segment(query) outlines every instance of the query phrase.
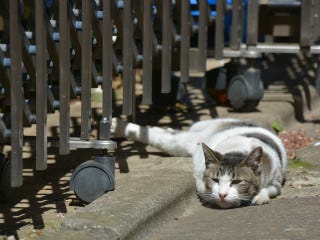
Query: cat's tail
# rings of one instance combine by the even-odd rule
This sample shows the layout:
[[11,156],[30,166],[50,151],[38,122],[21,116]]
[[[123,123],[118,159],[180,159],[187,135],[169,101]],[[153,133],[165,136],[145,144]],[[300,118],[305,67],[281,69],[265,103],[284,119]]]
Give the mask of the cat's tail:
[[113,136],[120,137],[125,137],[135,141],[141,142],[155,147],[173,156],[191,156],[195,149],[198,143],[198,139],[192,133],[172,130],[173,129],[165,129],[157,127],[145,127],[132,123],[125,122],[117,118],[113,118],[111,127],[111,131]]

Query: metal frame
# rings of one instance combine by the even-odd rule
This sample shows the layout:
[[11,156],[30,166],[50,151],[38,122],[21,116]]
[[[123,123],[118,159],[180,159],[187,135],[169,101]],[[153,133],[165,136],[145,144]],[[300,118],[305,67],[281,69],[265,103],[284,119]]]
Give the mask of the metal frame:
[[[232,4],[228,9],[232,11],[232,20],[230,46],[224,46],[223,51],[223,57],[232,58],[237,58],[241,57],[248,58],[256,58],[260,57],[262,53],[273,53],[294,54],[299,53],[302,51],[308,51],[312,54],[319,54],[319,45],[316,43],[320,35],[320,23],[319,19],[320,9],[320,2],[311,0],[295,1],[262,1],[248,0],[247,31],[247,40],[244,44],[242,40],[242,30],[243,28],[241,18],[243,11],[242,0],[234,0]],[[284,7],[289,8],[301,8],[301,15],[300,42],[294,43],[264,43],[258,41],[259,6],[267,6],[271,8]],[[217,6],[217,18],[223,10]],[[215,45],[224,45],[223,40],[218,38],[219,43]],[[221,26],[221,23],[217,22],[215,23]]]
[[[316,44],[320,34],[320,4],[317,0],[293,1],[289,7],[302,8],[300,42],[291,44],[266,44],[258,41],[258,30],[259,6],[268,4],[272,7],[283,6],[289,2],[248,0],[247,42],[243,43],[242,37],[243,33],[242,19],[244,15],[242,0],[234,0],[231,6],[227,6],[225,0],[217,0],[214,17],[207,0],[196,0],[196,6],[200,14],[196,20],[190,13],[190,2],[182,0],[173,1],[169,0],[158,1],[140,0],[113,1],[109,0],[91,1],[71,1],[63,0],[55,1],[53,6],[46,6],[45,1],[32,1],[30,17],[24,20],[19,0],[0,0],[0,14],[8,20],[9,26],[4,33],[10,37],[9,41],[0,42],[0,82],[4,91],[1,109],[0,128],[0,136],[1,144],[11,144],[11,186],[16,187],[22,186],[23,180],[22,174],[23,168],[22,149],[25,142],[22,129],[36,123],[37,134],[36,141],[36,170],[44,170],[47,166],[47,147],[59,147],[59,154],[68,154],[72,148],[93,148],[111,150],[116,149],[116,143],[110,140],[110,130],[112,114],[112,78],[116,75],[123,75],[123,115],[135,115],[134,72],[136,68],[143,68],[143,104],[152,104],[152,77],[154,68],[161,71],[161,93],[171,92],[171,76],[173,69],[181,71],[181,82],[188,82],[191,63],[197,62],[196,71],[205,72],[208,48],[207,37],[209,24],[215,24],[215,58],[220,59],[225,57],[238,58],[258,58],[263,53],[297,53],[303,51],[308,51],[313,54],[320,54],[320,45]],[[103,90],[102,115],[99,124],[99,137],[93,140],[90,135],[92,115],[90,89],[100,84]],[[70,138],[70,99],[75,96],[81,96],[81,135],[76,138]],[[58,144],[47,137],[47,115],[58,110],[60,115],[59,123],[60,131]],[[231,11],[232,20],[230,44],[226,46],[224,36],[224,16]],[[198,44],[195,48],[194,55],[190,53],[190,37],[197,32]],[[24,24],[28,25],[32,34],[26,32]],[[113,42],[115,27],[117,31],[116,35],[117,41]],[[178,59],[177,67],[171,59]],[[35,97],[37,107],[31,105]],[[4,117],[10,116],[8,122]],[[196,61],[190,61],[195,56]]]
[[[10,37],[10,42],[0,42],[1,78],[1,86],[4,90],[0,122],[0,139],[2,145],[9,144],[12,150],[10,158],[11,172],[11,187],[20,187],[23,183],[23,161],[22,150],[24,145],[33,145],[36,150],[36,170],[46,170],[48,148],[58,148],[61,155],[69,154],[71,149],[84,148],[100,149],[109,151],[116,149],[116,143],[110,140],[110,132],[112,113],[112,78],[119,74],[123,76],[124,95],[122,112],[126,115],[135,115],[134,76],[135,68],[142,67],[144,75],[143,102],[152,105],[152,71],[159,68],[153,60],[157,58],[163,60],[160,67],[162,74],[162,92],[170,92],[171,88],[172,57],[176,57],[179,62],[178,67],[181,71],[182,82],[187,82],[189,77],[189,38],[195,28],[190,13],[190,6],[188,1],[154,1],[145,0],[113,1],[109,0],[93,1],[75,1],[71,2],[64,0],[54,1],[53,6],[47,6],[45,1],[29,2],[30,14],[26,20],[21,11],[20,1],[0,0],[0,15],[8,19],[9,27],[5,30]],[[91,126],[91,87],[100,85],[103,91],[102,114],[99,124],[99,135],[95,140],[90,136]],[[70,99],[81,96],[81,132],[79,137],[70,137]],[[55,111],[59,111],[59,138],[48,138],[47,116]],[[199,28],[201,41],[199,49],[202,53],[206,52],[205,36],[207,23],[205,18],[201,17],[201,23]],[[24,138],[23,128],[36,124],[36,139]],[[206,2],[201,0],[200,11],[206,11]],[[200,60],[205,67],[206,53]],[[115,26],[117,42],[113,42],[114,34]],[[179,47],[177,57],[172,51]],[[173,11],[179,15],[173,18]],[[28,25],[28,34],[24,24]],[[2,120],[3,116],[10,116]],[[142,50],[137,46],[142,45]]]

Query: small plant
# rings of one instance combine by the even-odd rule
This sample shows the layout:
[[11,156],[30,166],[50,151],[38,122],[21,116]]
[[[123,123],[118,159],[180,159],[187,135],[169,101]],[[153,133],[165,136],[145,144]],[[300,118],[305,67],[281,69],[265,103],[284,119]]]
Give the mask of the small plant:
[[277,132],[275,133],[279,133],[283,131],[284,131],[284,129],[281,125],[277,120],[275,120],[272,125],[273,130]]
[[293,159],[295,160],[289,160],[288,163],[288,167],[293,168],[301,168],[305,169],[312,168],[313,166],[312,164],[305,162],[302,161],[297,159]]

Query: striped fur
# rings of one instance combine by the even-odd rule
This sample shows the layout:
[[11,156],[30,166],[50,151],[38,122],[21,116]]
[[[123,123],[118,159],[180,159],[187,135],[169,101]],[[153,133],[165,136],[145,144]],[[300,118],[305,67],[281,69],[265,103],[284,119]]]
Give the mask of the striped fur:
[[281,187],[285,180],[287,158],[285,149],[280,139],[271,132],[265,129],[248,122],[242,120],[227,118],[217,119],[197,122],[190,127],[189,131],[177,131],[170,129],[166,129],[155,127],[146,128],[132,123],[125,123],[118,119],[113,119],[112,127],[112,131],[115,136],[127,137],[140,142],[154,146],[165,152],[175,156],[193,156],[194,175],[196,180],[196,188],[200,197],[204,202],[212,204],[222,208],[237,207],[244,203],[261,204],[269,203],[270,198],[278,196],[281,192]]

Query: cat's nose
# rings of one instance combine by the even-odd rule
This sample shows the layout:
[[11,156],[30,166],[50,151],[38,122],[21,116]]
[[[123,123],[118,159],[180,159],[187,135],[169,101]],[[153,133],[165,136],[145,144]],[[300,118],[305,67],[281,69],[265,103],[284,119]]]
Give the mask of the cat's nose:
[[227,193],[219,193],[219,197],[223,200],[227,195]]

